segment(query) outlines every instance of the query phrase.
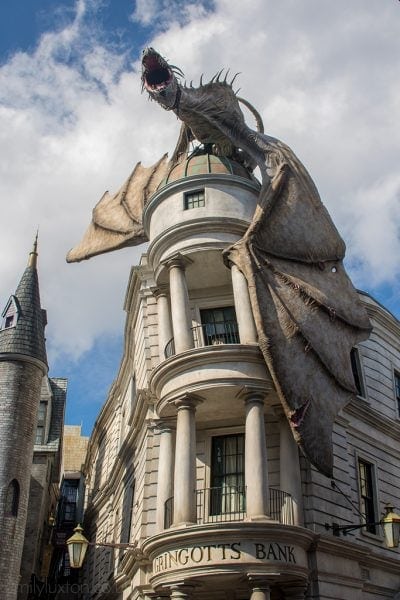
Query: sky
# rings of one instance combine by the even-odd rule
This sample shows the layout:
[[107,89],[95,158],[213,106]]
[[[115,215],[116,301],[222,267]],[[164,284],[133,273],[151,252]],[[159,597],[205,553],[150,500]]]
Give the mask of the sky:
[[201,74],[210,78],[223,67],[241,73],[237,81],[240,93],[258,109],[264,119],[265,131],[290,145],[310,172],[333,219],[347,245],[346,266],[355,286],[371,294],[400,319],[400,44],[399,28],[400,2],[396,0],[206,0],[17,0],[0,5],[0,209],[0,305],[5,306],[25,267],[37,228],[39,232],[39,272],[42,304],[48,311],[47,341],[50,375],[69,378],[66,423],[83,425],[83,432],[88,435],[117,373],[121,357],[124,320],[124,296],[131,266],[137,264],[145,246],[117,251],[69,266],[65,261],[66,252],[80,240],[91,219],[91,211],[105,191],[116,192],[139,160],[148,167],[174,147],[179,130],[178,120],[141,94],[140,57],[142,48],[150,44],[185,73],[188,81],[198,82]]

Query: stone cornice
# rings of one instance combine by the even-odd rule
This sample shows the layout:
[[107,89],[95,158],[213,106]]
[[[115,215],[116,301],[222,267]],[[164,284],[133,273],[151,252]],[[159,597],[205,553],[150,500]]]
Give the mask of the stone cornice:
[[[223,217],[205,217],[179,223],[167,228],[160,234],[153,239],[148,249],[148,256],[149,264],[155,267],[158,263],[159,259],[172,245],[185,240],[187,241],[193,234],[204,233],[226,233],[239,239],[245,232],[249,226],[249,222],[242,219]],[[201,244],[197,243],[192,247],[204,249],[224,248],[228,245],[221,242],[205,242]],[[187,254],[187,245],[184,252]]]
[[201,390],[206,386],[213,387],[225,384],[263,388],[266,393],[273,388],[272,380],[268,378],[267,371],[263,378],[252,378],[250,373],[248,378],[235,372],[217,380],[213,371],[216,365],[220,366],[224,363],[231,363],[250,364],[265,365],[258,345],[226,344],[212,346],[207,346],[191,349],[173,356],[164,361],[154,368],[150,377],[149,385],[153,395],[159,400],[161,396],[161,390],[166,381],[170,380],[184,372],[198,373],[200,368],[209,366],[210,374],[207,378],[207,369],[202,369],[203,378],[189,386],[185,389],[176,388],[174,392],[163,398],[163,401],[175,400],[182,392],[198,393],[201,395]]
[[[381,432],[386,436],[400,442],[400,422],[390,419],[374,409],[369,403],[359,398],[356,398],[351,400],[343,410],[344,414],[348,414],[369,426],[374,430],[377,430]],[[349,422],[348,426],[354,429],[356,428],[356,424]]]
[[48,372],[48,365],[40,360],[34,357],[28,355],[17,353],[0,353],[0,361],[7,361],[24,362],[32,364],[41,369],[45,376]]

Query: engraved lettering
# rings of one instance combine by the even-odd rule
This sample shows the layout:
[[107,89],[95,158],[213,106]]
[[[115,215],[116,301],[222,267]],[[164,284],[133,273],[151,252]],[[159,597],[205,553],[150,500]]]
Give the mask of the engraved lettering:
[[210,561],[211,559],[211,548],[215,549],[218,547],[215,545],[208,545],[203,548],[207,549],[207,561]]
[[[203,548],[199,546],[196,546],[192,548],[191,552],[190,557],[193,562],[198,563],[202,561],[203,559]],[[199,551],[197,556],[197,560],[196,557],[196,551]]]
[[230,547],[230,544],[226,543],[227,544],[218,544],[217,548],[222,548],[222,559],[225,560],[226,558],[226,549]]
[[287,546],[288,552],[288,562],[291,562],[296,563],[296,561],[294,553],[294,547],[291,547]]
[[232,553],[231,556],[232,559],[236,560],[240,559],[241,555],[241,552],[239,548],[240,546],[240,542],[236,543],[232,543],[231,546]]
[[289,547],[285,546],[283,547],[278,544],[276,544],[276,545],[278,549],[278,558],[279,560],[283,559],[286,563],[288,560],[286,552],[288,548]]
[[[182,565],[186,565],[188,561],[188,549],[186,548],[182,549],[180,549],[177,556],[178,560],[178,562]],[[183,553],[185,553],[184,556],[183,555],[182,557]]]
[[256,553],[256,558],[261,560],[266,558],[265,548],[264,544],[260,543],[256,543],[255,545]]
[[272,560],[278,560],[278,559],[275,553],[273,546],[273,544],[269,544],[268,548],[267,559],[270,559],[272,555]]

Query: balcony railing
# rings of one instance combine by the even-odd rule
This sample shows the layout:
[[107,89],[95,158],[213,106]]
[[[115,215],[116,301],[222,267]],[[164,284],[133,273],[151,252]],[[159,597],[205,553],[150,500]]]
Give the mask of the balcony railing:
[[[208,323],[196,326],[191,328],[195,348],[203,347],[212,345],[229,344],[238,344],[240,341],[237,322],[235,321],[225,321],[227,322],[215,323]],[[167,344],[164,351],[165,359],[175,355],[175,343],[173,337]]]
[[[244,486],[228,486],[224,488],[218,487],[206,488],[202,490],[196,490],[196,510],[197,524],[202,524],[224,522],[242,521],[246,516],[246,492]],[[294,514],[292,497],[289,493],[275,488],[269,488],[269,515],[272,519],[277,521],[282,524],[290,525],[294,525]],[[170,497],[165,503],[164,522],[164,529],[170,528],[173,522],[174,502],[174,497]]]

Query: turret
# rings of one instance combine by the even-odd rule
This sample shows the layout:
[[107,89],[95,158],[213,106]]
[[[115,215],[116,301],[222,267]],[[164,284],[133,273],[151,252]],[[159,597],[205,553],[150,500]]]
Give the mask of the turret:
[[37,235],[29,257],[28,264],[22,276],[15,293],[9,299],[2,314],[0,334],[0,527],[0,599],[5,600],[14,600],[17,596],[21,558],[24,540],[35,432],[42,380],[48,369],[46,355],[44,331],[46,323],[46,313],[41,309],[37,268]]

